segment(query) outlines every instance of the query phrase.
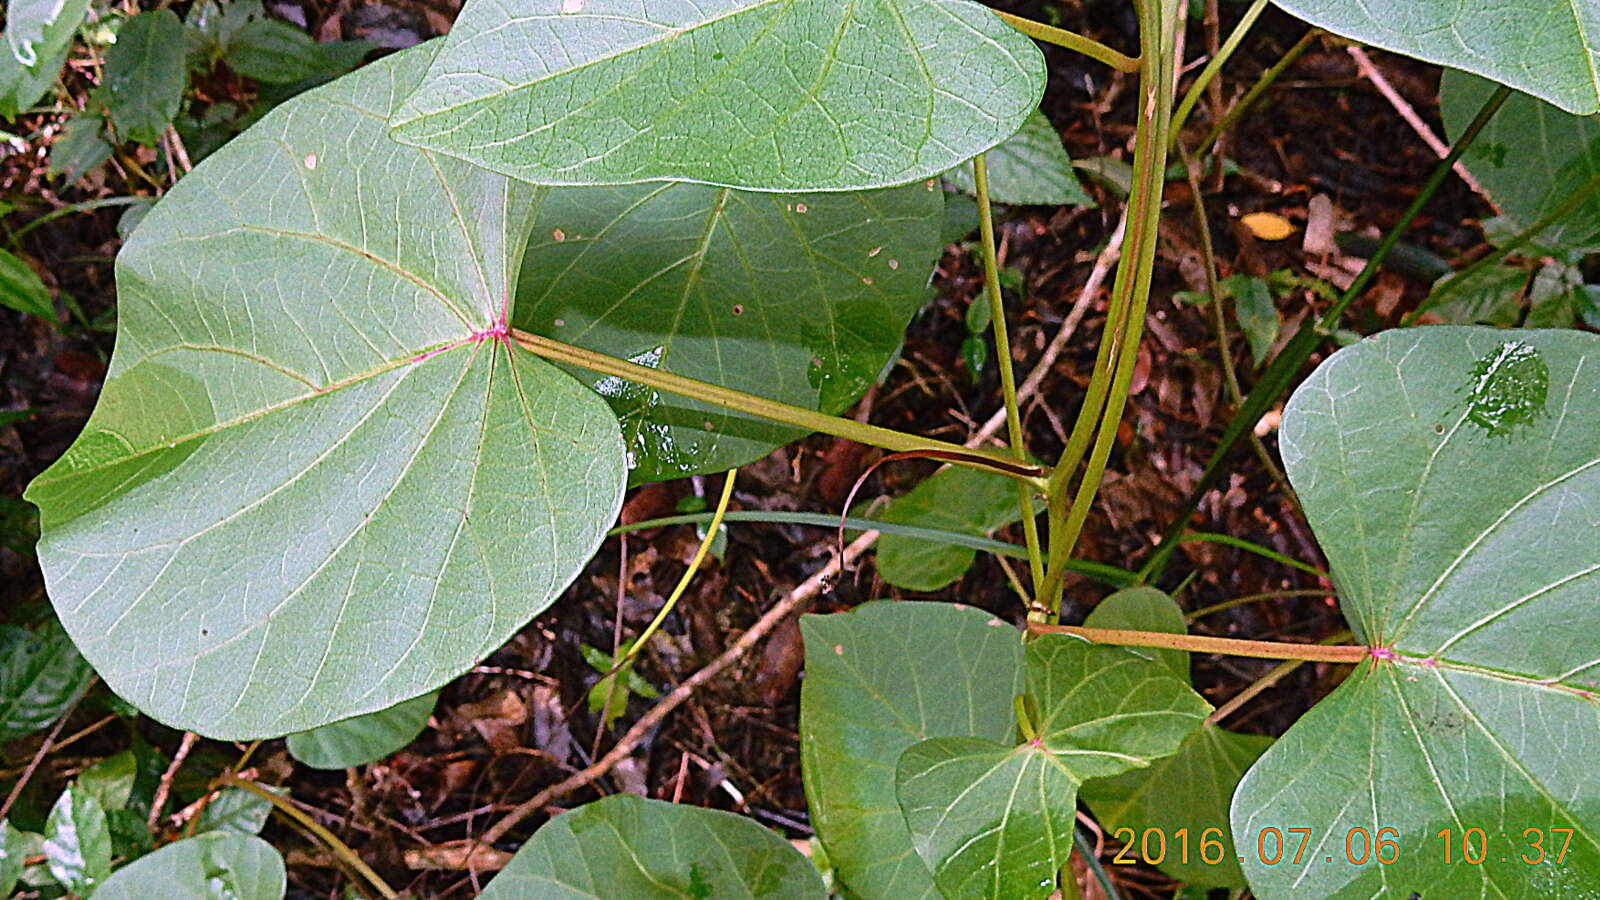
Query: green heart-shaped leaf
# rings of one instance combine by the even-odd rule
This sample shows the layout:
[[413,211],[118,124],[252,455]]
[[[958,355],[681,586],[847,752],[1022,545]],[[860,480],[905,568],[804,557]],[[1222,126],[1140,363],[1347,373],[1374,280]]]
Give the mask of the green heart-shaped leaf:
[[868,900],[942,900],[925,865],[917,854],[896,798],[895,766],[902,753],[913,744],[934,736],[969,736],[997,742],[1010,739],[1016,729],[1011,698],[1022,690],[1022,646],[1013,626],[981,610],[951,604],[874,601],[842,614],[804,616],[801,623],[806,653],[800,719],[802,767],[811,820],[837,874],[853,894]]
[[1344,37],[1439,64],[1464,69],[1527,92],[1578,115],[1600,111],[1600,8],[1589,2],[1566,0],[1531,0],[1515,5],[1456,2],[1452,0],[1276,0],[1278,7]]
[[[1600,606],[1594,603],[1600,571],[1594,536],[1600,517],[1600,393],[1592,386],[1600,364],[1600,339],[1576,332],[1433,327],[1388,332],[1335,353],[1295,394],[1285,411],[1281,444],[1285,465],[1332,566],[1345,614],[1375,654],[1296,724],[1248,773],[1234,797],[1231,819],[1252,888],[1260,898],[1410,896],[1580,897],[1600,891],[1600,788],[1584,749],[1599,745]],[[1287,829],[1310,829],[1303,842]],[[1278,837],[1287,844],[1274,865]]]
[[439,692],[434,691],[380,710],[289,735],[285,744],[291,756],[312,768],[333,770],[362,765],[382,759],[415,740],[425,727],[437,703]]
[[[927,281],[941,249],[937,233],[942,192],[921,182],[895,189],[841,194],[771,195],[682,183],[546,191],[540,198],[516,296],[515,324],[522,329],[689,377],[807,407],[837,413],[870,386],[902,340],[905,325],[927,298]],[[621,418],[633,458],[635,482],[652,481],[740,466],[801,435],[796,430],[590,372],[571,370],[606,396]]]
[[1119,774],[1174,753],[1210,709],[1165,663],[1124,649],[1097,645],[1063,635],[1045,635],[1028,643],[1025,666],[1029,699],[1038,712],[1037,737],[1014,746],[977,737],[936,738],[911,745],[898,760],[896,776],[897,797],[916,847],[947,900],[1046,897],[1055,888],[1055,874],[1070,855],[1078,787],[1086,778]]
[[1172,755],[1156,761],[1148,768],[1086,783],[1081,794],[1108,835],[1128,845],[1131,855],[1186,883],[1209,886],[1244,887],[1245,879],[1229,827],[1229,809],[1235,790],[1247,770],[1274,742],[1269,736],[1229,732],[1215,725],[1204,724],[1189,735]]
[[[1084,625],[1088,627],[1184,634],[1189,630],[1183,611],[1169,595],[1153,587],[1138,586],[1119,590],[1101,600],[1085,617]],[[1131,652],[1157,659],[1169,668],[1176,677],[1188,683],[1192,680],[1190,654],[1180,650],[1151,648],[1126,648]]]
[[948,899],[1045,897],[1056,888],[1055,872],[1064,864],[1072,848],[1078,781],[1045,751],[1029,746],[1011,747],[977,738],[949,737],[918,742],[901,755],[897,768],[897,795],[918,852],[930,867],[941,893]]
[[[1270,737],[1229,732],[1207,722],[1187,736],[1174,754],[1157,760],[1147,767],[1085,782],[1080,794],[1108,835],[1128,846],[1137,859],[1153,864],[1176,879],[1192,884],[1240,887],[1245,884],[1228,828],[1228,812],[1233,793],[1245,771],[1273,743]],[[1150,631],[1186,634],[1186,617],[1167,594],[1148,586],[1121,590],[1098,603],[1084,622],[1091,627]],[[1180,680],[1190,683],[1190,654],[1180,651],[1129,647],[1130,651],[1152,656],[1167,665]]]
[[936,175],[1012,135],[1035,108],[1044,86],[1043,58],[1033,44],[982,6],[965,0],[715,0],[685,4],[666,0],[476,0],[467,4],[424,81],[393,117],[397,139],[452,154],[532,183],[581,185],[680,180],[776,191],[850,190],[907,183]]
[[112,875],[94,894],[95,900],[147,900],[157,897],[167,900],[282,900],[286,889],[286,872],[281,856],[270,844],[252,835],[216,832],[177,841],[134,861]]
[[731,813],[652,800],[623,792],[559,815],[539,829],[479,896],[483,900],[567,900],[571,898],[625,897],[631,900],[680,900],[693,897],[736,900],[824,900],[828,896],[816,868],[779,835],[752,820]]
[[615,418],[600,398],[565,373],[503,340],[512,283],[523,247],[533,191],[499,176],[387,140],[386,117],[431,58],[437,44],[406,51],[281,106],[190,173],[147,216],[118,258],[119,334],[103,396],[79,440],[28,489],[42,511],[39,553],[52,600],[75,643],[116,692],[166,724],[228,739],[276,736],[383,708],[442,684],[494,649],[554,600],[588,560],[620,505],[625,476],[623,448]]

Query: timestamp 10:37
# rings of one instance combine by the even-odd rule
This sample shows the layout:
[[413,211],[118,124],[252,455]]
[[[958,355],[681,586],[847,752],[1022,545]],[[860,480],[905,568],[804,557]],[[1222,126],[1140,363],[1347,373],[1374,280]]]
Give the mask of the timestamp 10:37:
[[[1313,862],[1392,865],[1402,858],[1401,832],[1395,827],[1381,827],[1373,831],[1359,825],[1345,831],[1342,853],[1306,854],[1316,829],[1305,827],[1276,828],[1268,825],[1256,833],[1253,862],[1268,866]],[[1480,827],[1460,829],[1444,828],[1432,835],[1442,855],[1435,858],[1442,864],[1522,863],[1529,865],[1564,864],[1575,828],[1525,828],[1515,840],[1510,832],[1494,832],[1510,844],[1509,855],[1491,854],[1490,834]],[[1129,827],[1113,829],[1113,836],[1125,845],[1112,859],[1113,864],[1132,865],[1142,862],[1154,866],[1169,861],[1184,864],[1220,865],[1228,856],[1225,832],[1219,827],[1205,828],[1195,836],[1188,827],[1174,829],[1169,836],[1166,828],[1150,827],[1141,832]],[[1235,858],[1242,864],[1248,857],[1241,851]]]

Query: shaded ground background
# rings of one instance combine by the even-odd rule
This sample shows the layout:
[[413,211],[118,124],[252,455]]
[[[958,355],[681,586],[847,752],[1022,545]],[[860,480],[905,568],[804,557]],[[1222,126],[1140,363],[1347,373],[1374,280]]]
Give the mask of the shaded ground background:
[[[643,627],[683,569],[699,538],[681,525],[610,540],[564,599],[473,672],[447,686],[429,729],[394,757],[350,773],[318,772],[291,763],[280,742],[268,742],[253,757],[263,780],[289,786],[297,803],[355,848],[392,884],[418,897],[470,897],[477,882],[463,871],[414,872],[404,866],[403,851],[481,833],[504,810],[594,760],[651,702],[637,697],[613,730],[602,729],[583,697],[599,673],[582,659],[581,644],[610,649],[619,617],[630,634]],[[1350,264],[1337,254],[1306,254],[1299,232],[1285,241],[1260,241],[1238,219],[1254,210],[1278,213],[1303,229],[1312,197],[1326,196],[1343,231],[1374,235],[1394,222],[1436,159],[1335,40],[1317,42],[1224,140],[1238,171],[1205,190],[1222,275],[1287,270],[1337,280]],[[1137,566],[1198,474],[1232,408],[1222,384],[1221,354],[1231,354],[1247,389],[1255,371],[1239,330],[1221,347],[1205,308],[1173,302],[1174,291],[1204,289],[1187,183],[1170,183],[1151,316],[1128,414],[1079,554],[1098,561]],[[77,302],[60,328],[0,308],[0,411],[28,411],[0,425],[0,530],[16,544],[31,526],[20,491],[71,442],[92,407],[112,347],[115,301],[112,273],[121,207],[62,216],[22,234],[12,248],[34,264],[51,288]],[[790,621],[758,650],[695,696],[609,777],[557,802],[570,806],[619,789],[743,812],[798,839],[808,835],[796,730],[801,653],[799,629]],[[817,527],[733,525],[725,560],[702,573],[641,668],[648,681],[667,691],[729,645],[758,615],[829,559],[834,535]],[[967,308],[979,291],[975,257],[965,245],[950,245],[934,279],[938,294],[910,325],[902,359],[866,400],[873,422],[955,441],[965,440],[1000,404],[994,367],[973,373],[961,355]],[[1015,208],[1003,211],[1001,262],[1019,274],[1009,294],[1017,369],[1026,373],[1067,314],[1116,222],[1120,204],[1107,186],[1086,178],[1098,209]],[[3,218],[6,237],[67,204],[156,191],[119,158],[70,185],[44,175],[43,158],[67,107],[92,86],[96,66],[78,48],[59,110],[25,117],[9,129],[24,138],[0,164],[0,198],[17,208]],[[1048,49],[1053,83],[1044,107],[1074,158],[1128,158],[1134,112],[1131,82],[1060,50]],[[815,436],[742,470],[735,508],[834,512],[876,451]],[[98,685],[72,714],[60,735],[77,738],[46,753],[11,814],[39,819],[68,778],[96,760],[144,740],[170,756],[181,735],[125,713]],[[1257,542],[1314,565],[1324,564],[1303,521],[1256,458],[1241,450],[1222,489],[1207,497],[1195,527]],[[1217,543],[1184,544],[1164,583],[1187,610],[1257,593],[1331,587],[1321,579]],[[268,8],[323,38],[367,36],[402,44],[447,29],[454,8],[393,0],[365,5],[310,1]],[[1024,415],[1031,448],[1046,459],[1059,452],[1089,376],[1105,302],[1103,289]],[[1314,593],[1253,603],[1208,616],[1195,627],[1206,634],[1317,640],[1345,627],[1329,595]],[[883,584],[868,558],[811,607],[823,613],[882,597],[917,596],[975,604],[1020,622],[1023,613],[995,560],[984,556],[953,588],[915,596]],[[1452,178],[1407,238],[1452,263],[1480,251],[1485,202]],[[1333,686],[1337,670],[1307,664],[1227,720],[1232,729],[1277,735]],[[1117,2],[1045,3],[997,3],[1022,15],[1061,22],[1121,48],[1135,47],[1133,16]],[[291,897],[337,897],[348,879],[318,845],[274,819],[266,835],[290,860]],[[1270,10],[1223,73],[1223,95],[1229,102],[1305,32],[1305,25]],[[1346,325],[1363,334],[1393,325],[1426,291],[1424,278],[1389,270],[1353,308]],[[35,622],[47,609],[37,565],[21,544],[0,551],[0,607],[7,622]],[[1380,70],[1437,132],[1436,68],[1375,52]],[[1196,656],[1196,688],[1218,705],[1271,668],[1258,661]],[[186,805],[242,748],[203,741],[180,770],[173,809]],[[668,514],[712,486],[687,479],[632,491],[623,517],[635,520]],[[905,462],[876,470],[860,498],[903,494],[933,466]],[[1171,883],[1153,869],[1116,867],[1112,873],[1130,896],[1171,897]],[[42,733],[0,747],[0,788],[16,780],[42,744]],[[1078,621],[1109,589],[1082,579],[1069,584],[1065,622]],[[1324,302],[1301,290],[1278,301],[1285,330]],[[256,85],[220,70],[204,90],[247,101]],[[1191,60],[1206,41],[1199,19],[1188,30]],[[1209,128],[1211,110],[1203,103],[1192,128]],[[1224,33],[1243,9],[1224,3]]]

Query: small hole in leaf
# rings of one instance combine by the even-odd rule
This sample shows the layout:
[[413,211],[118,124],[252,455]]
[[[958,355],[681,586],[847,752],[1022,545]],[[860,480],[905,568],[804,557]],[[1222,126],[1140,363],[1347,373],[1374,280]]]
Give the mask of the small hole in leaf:
[[1438,435],[1441,435],[1445,433],[1445,426],[1441,423],[1437,423],[1432,426],[1433,432]]
[[744,310],[744,306],[741,304],[735,304],[732,308],[733,315],[738,316],[743,314]]

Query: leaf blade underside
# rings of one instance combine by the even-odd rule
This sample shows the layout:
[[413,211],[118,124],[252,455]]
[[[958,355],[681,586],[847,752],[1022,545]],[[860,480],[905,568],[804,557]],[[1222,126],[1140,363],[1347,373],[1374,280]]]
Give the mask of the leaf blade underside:
[[[1600,708],[1592,689],[1600,673],[1600,611],[1591,600],[1600,576],[1592,535],[1600,515],[1600,396],[1589,386],[1600,359],[1600,341],[1582,332],[1439,327],[1385,333],[1336,353],[1296,393],[1285,412],[1282,445],[1286,466],[1331,563],[1344,611],[1378,656],[1364,663],[1263,755],[1240,784],[1230,813],[1239,847],[1253,847],[1266,827],[1313,825],[1309,863],[1268,867],[1247,852],[1244,865],[1253,889],[1262,898],[1298,896],[1367,897],[1378,891],[1453,896],[1587,896],[1600,889],[1600,798],[1582,749],[1600,743]],[[1378,829],[1394,829],[1401,853],[1393,865],[1349,864],[1343,844],[1359,827],[1376,840]],[[1529,828],[1555,842],[1554,829],[1572,829],[1570,850],[1559,866],[1554,853],[1530,863]],[[1463,865],[1461,841],[1470,827],[1487,834],[1486,863]],[[1449,828],[1455,836],[1454,865],[1444,866],[1438,831]]]
[[383,708],[439,685],[491,651],[554,599],[587,560],[620,505],[624,458],[615,419],[599,398],[561,371],[498,340],[525,233],[530,188],[387,140],[385,118],[438,45],[427,45],[391,58],[285,104],[194,171],[151,212],[117,261],[121,328],[101,403],[73,448],[28,489],[43,514],[39,552],[52,598],[70,634],[113,689],[162,722],[217,737],[273,737]]
[[539,184],[586,185],[678,180],[770,191],[854,190],[903,184],[936,175],[1013,134],[1033,110],[1044,86],[1043,58],[1034,46],[982,6],[962,0],[865,0],[844,5],[825,0],[714,0],[700,4],[661,0],[482,0],[467,5],[426,80],[393,117],[397,139],[457,155],[494,170]]

